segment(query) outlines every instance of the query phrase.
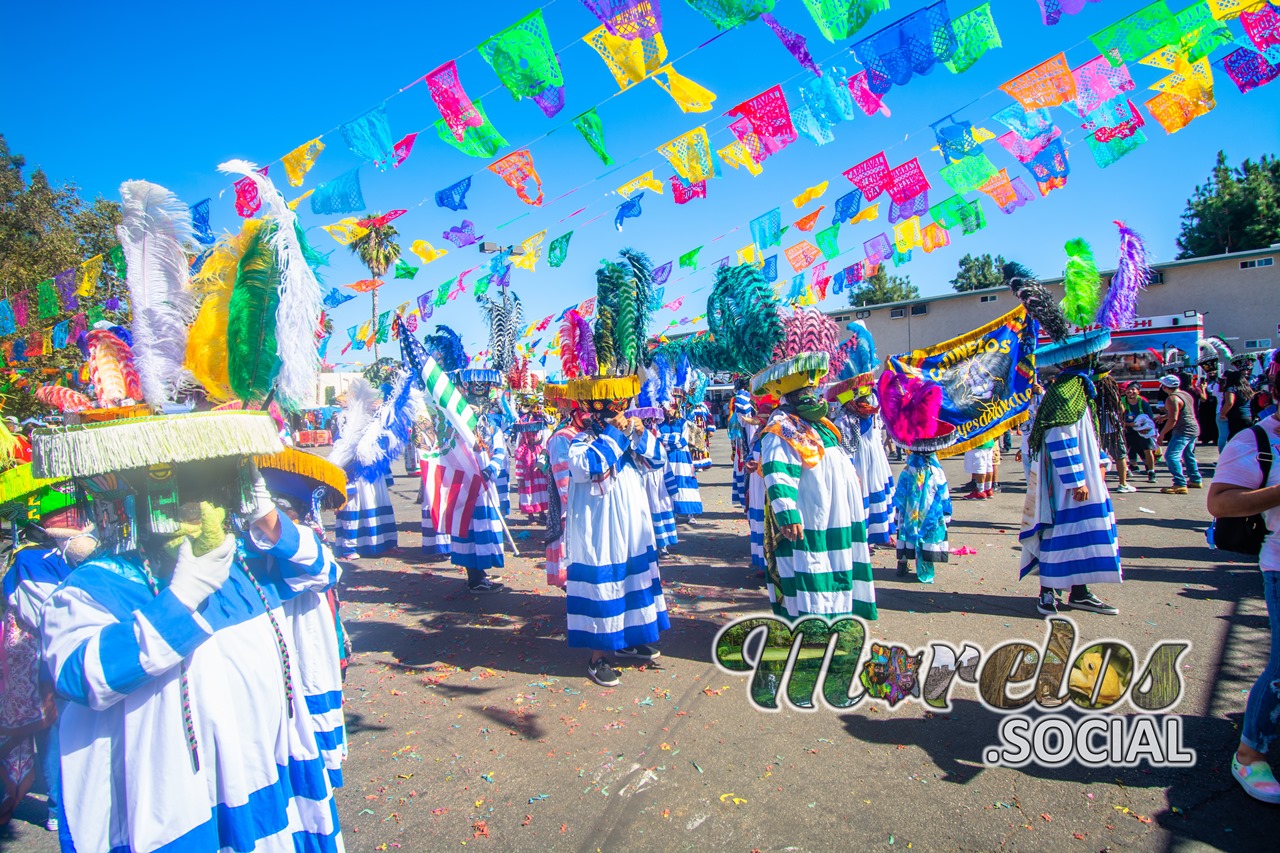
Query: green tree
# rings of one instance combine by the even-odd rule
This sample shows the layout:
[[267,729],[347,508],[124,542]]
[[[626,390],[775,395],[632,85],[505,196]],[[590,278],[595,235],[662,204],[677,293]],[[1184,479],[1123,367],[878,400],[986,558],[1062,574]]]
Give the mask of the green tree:
[[[348,247],[367,268],[372,278],[381,280],[400,256],[401,250],[395,239],[398,235],[396,228],[389,224],[369,226],[368,231],[352,242]],[[378,318],[378,289],[371,290],[372,304],[372,323],[376,333]],[[378,341],[375,333],[373,352],[375,362],[378,358]],[[379,219],[382,213],[375,213],[369,218],[374,220]]]
[[[69,310],[60,302],[57,316],[36,320],[35,295],[39,284],[98,255],[104,255],[119,242],[114,232],[121,219],[119,205],[99,197],[86,202],[74,182],[55,183],[39,168],[27,172],[25,157],[12,152],[0,133],[0,299],[27,292],[31,318],[26,327],[10,337],[9,341],[47,329],[113,296],[126,296],[125,283],[116,277],[109,262],[105,263],[98,288],[92,298],[80,297],[77,309]],[[23,418],[48,409],[34,398],[35,389],[79,367],[84,358],[73,344],[13,365],[0,376],[0,395],[4,397],[3,413]],[[127,313],[105,312],[105,320],[126,322]]]
[[989,253],[975,256],[967,254],[959,260],[957,275],[949,282],[957,292],[966,292],[999,286],[1006,283],[1001,270],[1006,262],[1002,255],[998,255],[993,258]]
[[1229,166],[1224,152],[1219,151],[1215,165],[1207,183],[1197,186],[1182,215],[1181,229],[1177,242],[1179,259],[1201,257],[1267,247],[1280,240],[1280,158],[1264,156],[1256,163],[1246,159],[1237,169]]
[[919,289],[911,284],[909,276],[888,275],[882,263],[875,273],[857,286],[849,290],[849,302],[851,306],[863,306],[889,303],[919,298]]

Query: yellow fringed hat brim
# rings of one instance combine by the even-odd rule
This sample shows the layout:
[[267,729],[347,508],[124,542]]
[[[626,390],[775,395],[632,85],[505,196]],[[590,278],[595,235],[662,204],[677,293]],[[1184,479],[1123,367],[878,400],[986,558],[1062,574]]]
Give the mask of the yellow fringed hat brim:
[[607,377],[576,379],[568,383],[567,394],[568,398],[576,401],[593,400],[632,399],[639,393],[640,385],[636,375],[621,377]]
[[255,463],[261,471],[279,471],[308,481],[309,491],[314,491],[315,488],[324,487],[329,491],[326,502],[331,508],[344,502],[346,493],[347,481],[345,471],[322,457],[291,447],[286,447],[282,452],[269,455],[260,455],[255,457]]
[[751,382],[751,393],[758,395],[766,393],[779,398],[802,388],[814,386],[829,372],[829,355],[824,352],[805,352],[769,366],[753,376]]

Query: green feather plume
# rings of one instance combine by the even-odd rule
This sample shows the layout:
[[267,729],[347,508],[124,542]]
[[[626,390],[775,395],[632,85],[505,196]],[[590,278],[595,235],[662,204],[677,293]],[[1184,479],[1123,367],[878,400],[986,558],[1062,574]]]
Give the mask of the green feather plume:
[[635,308],[635,315],[632,334],[634,338],[635,358],[635,365],[637,369],[650,363],[648,348],[648,330],[655,307],[653,303],[653,279],[652,264],[647,254],[625,247],[619,253],[629,267],[634,288],[633,297]]
[[1088,242],[1081,238],[1073,238],[1064,245],[1067,257],[1064,279],[1064,296],[1061,306],[1069,322],[1077,326],[1086,327],[1093,323],[1101,301],[1100,279],[1094,255]]
[[614,326],[615,320],[613,308],[607,304],[602,304],[598,297],[597,302],[597,316],[593,335],[600,375],[611,375],[616,361],[616,353],[614,337]]
[[246,403],[264,399],[268,395],[278,364],[276,337],[276,311],[279,300],[280,272],[271,242],[276,226],[273,220],[259,222],[248,240],[238,265],[236,279],[228,307],[228,368],[231,387],[236,396]]

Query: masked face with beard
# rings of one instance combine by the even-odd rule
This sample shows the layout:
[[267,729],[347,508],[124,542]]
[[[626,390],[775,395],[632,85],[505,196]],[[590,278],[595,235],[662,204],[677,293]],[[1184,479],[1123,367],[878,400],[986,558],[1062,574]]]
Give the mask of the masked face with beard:
[[785,397],[785,408],[793,412],[806,422],[815,423],[828,416],[828,406],[814,387],[805,387],[789,393]]
[[473,382],[467,384],[464,391],[466,397],[469,404],[478,409],[482,410],[486,409],[491,401],[491,389],[488,383]]

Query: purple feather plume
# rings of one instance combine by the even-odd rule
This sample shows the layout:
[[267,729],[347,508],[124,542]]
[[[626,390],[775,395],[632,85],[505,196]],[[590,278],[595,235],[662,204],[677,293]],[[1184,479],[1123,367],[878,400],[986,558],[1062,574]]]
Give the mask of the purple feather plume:
[[1120,235],[1119,257],[1116,270],[1106,295],[1099,309],[1096,320],[1102,326],[1114,330],[1131,327],[1137,315],[1139,297],[1149,281],[1151,276],[1148,254],[1143,239],[1123,222],[1116,220]]
[[598,375],[599,367],[593,332],[589,320],[577,312],[573,312],[578,332],[578,358],[583,377],[593,377]]

